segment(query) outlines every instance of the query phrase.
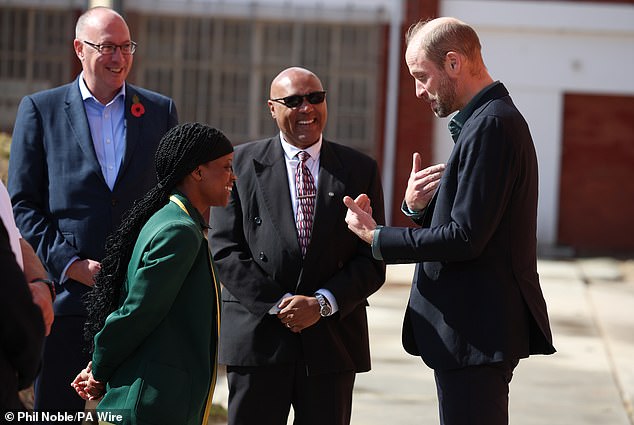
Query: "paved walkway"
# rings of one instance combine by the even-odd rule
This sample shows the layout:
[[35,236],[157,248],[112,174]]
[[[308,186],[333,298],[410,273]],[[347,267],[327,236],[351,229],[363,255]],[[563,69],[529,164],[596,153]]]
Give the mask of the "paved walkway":
[[[541,259],[538,265],[543,291],[548,305],[557,353],[551,356],[536,356],[522,361],[515,372],[510,395],[510,424],[518,425],[634,425],[634,262],[620,262],[610,259],[595,259],[555,261]],[[431,425],[439,423],[433,374],[420,359],[406,354],[401,346],[401,325],[414,266],[388,266],[388,279],[384,287],[370,298],[369,319],[373,366],[372,372],[358,375],[355,388],[352,425]],[[216,396],[217,402],[226,404],[226,385],[222,376]]]

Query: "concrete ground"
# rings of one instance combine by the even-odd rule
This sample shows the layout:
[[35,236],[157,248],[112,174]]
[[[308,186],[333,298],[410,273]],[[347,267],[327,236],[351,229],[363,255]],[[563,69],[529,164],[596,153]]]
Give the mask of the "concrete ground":
[[[510,425],[634,425],[634,261],[618,261],[607,258],[597,259],[539,260],[538,267],[543,291],[547,301],[557,354],[550,356],[536,356],[521,361],[515,372],[510,391]],[[388,266],[388,278],[384,287],[370,298],[368,309],[373,367],[371,372],[358,375],[354,393],[352,425],[425,425],[438,423],[437,404],[433,374],[419,358],[408,355],[401,347],[401,328],[403,312],[407,302],[413,267],[409,265]],[[214,402],[226,405],[226,381],[221,375]]]

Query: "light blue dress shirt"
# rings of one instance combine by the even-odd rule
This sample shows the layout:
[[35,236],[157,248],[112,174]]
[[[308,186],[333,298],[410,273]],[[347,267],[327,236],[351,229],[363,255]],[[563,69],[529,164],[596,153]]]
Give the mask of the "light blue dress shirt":
[[79,80],[79,85],[90,128],[94,149],[104,177],[108,186],[112,190],[115,184],[125,151],[126,129],[124,109],[125,103],[125,84],[110,102],[104,105],[95,98],[86,86],[82,76]]
[[[83,71],[79,79],[79,87],[87,117],[95,152],[103,175],[107,185],[112,190],[115,184],[125,151],[126,143],[126,128],[124,108],[125,104],[125,83],[109,103],[104,105],[96,99],[83,81]],[[80,257],[74,256],[67,264],[60,277],[60,282],[65,282],[67,278],[66,273],[70,265]]]

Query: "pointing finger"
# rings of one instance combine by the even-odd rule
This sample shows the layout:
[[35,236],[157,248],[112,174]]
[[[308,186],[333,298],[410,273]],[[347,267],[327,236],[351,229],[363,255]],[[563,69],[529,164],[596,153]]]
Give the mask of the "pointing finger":
[[344,196],[343,201],[344,205],[350,209],[353,213],[357,214],[361,214],[364,212],[355,202],[350,196]]

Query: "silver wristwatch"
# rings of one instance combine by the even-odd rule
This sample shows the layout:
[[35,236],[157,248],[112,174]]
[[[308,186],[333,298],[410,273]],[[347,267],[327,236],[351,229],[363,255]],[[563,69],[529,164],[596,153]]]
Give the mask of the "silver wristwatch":
[[316,293],[315,296],[319,304],[320,308],[320,314],[322,317],[326,317],[332,314],[332,309],[326,297],[319,293]]

